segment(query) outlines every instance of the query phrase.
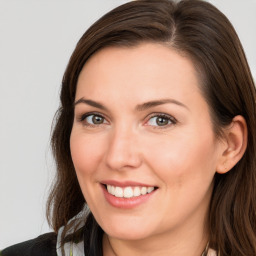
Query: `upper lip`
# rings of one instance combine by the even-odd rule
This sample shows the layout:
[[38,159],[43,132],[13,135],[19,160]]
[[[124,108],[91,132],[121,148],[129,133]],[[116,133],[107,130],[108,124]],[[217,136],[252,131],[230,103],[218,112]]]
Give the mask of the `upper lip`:
[[122,181],[110,180],[104,180],[100,182],[105,185],[109,185],[121,187],[126,187],[131,186],[136,187],[134,186],[147,187],[157,187],[153,185],[152,185],[139,182],[133,181],[124,181],[120,182]]

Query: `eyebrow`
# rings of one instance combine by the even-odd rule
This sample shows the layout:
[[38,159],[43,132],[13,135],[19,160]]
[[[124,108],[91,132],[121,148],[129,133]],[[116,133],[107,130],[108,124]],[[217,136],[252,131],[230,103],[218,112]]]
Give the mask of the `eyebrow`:
[[78,100],[74,103],[74,107],[75,106],[78,104],[83,103],[89,105],[93,107],[100,108],[98,109],[105,110],[106,112],[107,108],[105,106],[98,102],[91,100],[82,98]]
[[[136,111],[144,111],[153,107],[154,107],[165,104],[172,103],[170,104],[175,104],[182,107],[186,108],[188,110],[190,109],[184,104],[176,100],[172,99],[161,99],[159,100],[154,100],[146,102],[142,104],[138,104],[135,108]],[[98,102],[88,99],[81,98],[74,103],[74,107],[75,106],[78,104],[83,103],[89,105],[93,107],[99,108],[99,109],[107,111],[108,109],[102,104]]]
[[151,101],[141,104],[137,105],[135,109],[138,111],[144,111],[150,108],[161,105],[169,103],[178,105],[179,106],[186,108],[188,110],[190,109],[184,104],[176,100],[172,99],[161,99],[159,100],[155,100]]

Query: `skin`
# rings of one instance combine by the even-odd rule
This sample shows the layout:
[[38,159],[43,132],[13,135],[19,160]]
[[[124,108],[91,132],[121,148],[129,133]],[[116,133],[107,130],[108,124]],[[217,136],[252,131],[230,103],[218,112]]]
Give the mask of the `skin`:
[[[228,143],[218,140],[214,134],[208,106],[199,89],[200,84],[192,62],[187,58],[180,55],[175,51],[160,44],[146,43],[134,47],[124,48],[109,47],[99,51],[88,60],[81,72],[78,81],[76,95],[75,116],[70,141],[71,155],[83,194],[95,218],[105,232],[103,240],[104,256],[116,255],[120,256],[133,255],[171,255],[180,256],[184,255],[196,256],[201,255],[208,241],[207,216],[213,185],[214,174],[223,167],[223,152],[227,151]],[[123,209],[112,206],[106,200],[103,193],[101,184],[102,180],[131,181],[144,183],[158,188],[147,201],[131,209]],[[141,109],[135,107],[147,102],[163,99],[171,99],[175,101]],[[95,124],[90,116],[81,120],[82,115],[93,112],[103,117],[101,124]],[[160,112],[171,118],[166,118],[167,125],[159,126],[156,117]],[[78,102],[81,98],[100,103],[105,109],[82,102]]]

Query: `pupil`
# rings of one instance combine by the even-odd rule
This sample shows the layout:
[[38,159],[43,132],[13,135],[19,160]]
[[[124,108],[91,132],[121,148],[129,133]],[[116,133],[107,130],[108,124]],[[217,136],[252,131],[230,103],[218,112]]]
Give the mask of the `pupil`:
[[158,117],[157,120],[156,119],[158,125],[161,126],[169,124],[168,123],[168,119],[167,119],[163,117]]
[[96,124],[101,124],[103,122],[103,118],[99,116],[93,116],[93,123]]

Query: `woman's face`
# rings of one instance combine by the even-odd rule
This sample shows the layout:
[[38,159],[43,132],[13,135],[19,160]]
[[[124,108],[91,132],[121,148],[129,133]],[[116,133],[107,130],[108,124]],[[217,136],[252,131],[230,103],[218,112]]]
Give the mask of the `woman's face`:
[[132,48],[106,48],[93,55],[85,65],[79,76],[76,93],[75,116],[70,141],[72,158],[80,185],[84,196],[98,223],[109,236],[121,239],[143,239],[160,235],[176,233],[183,230],[202,230],[212,191],[213,178],[219,161],[220,155],[221,142],[215,138],[207,104],[199,89],[199,81],[192,63],[188,58],[183,57],[173,50],[159,44],[145,43]]

